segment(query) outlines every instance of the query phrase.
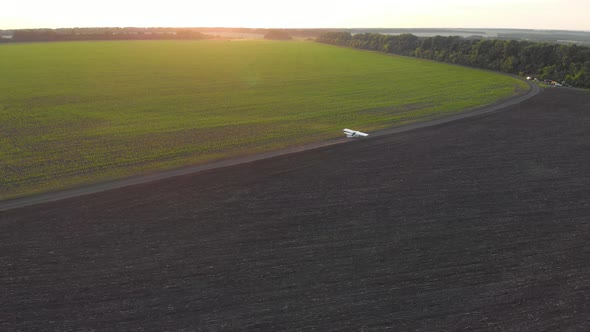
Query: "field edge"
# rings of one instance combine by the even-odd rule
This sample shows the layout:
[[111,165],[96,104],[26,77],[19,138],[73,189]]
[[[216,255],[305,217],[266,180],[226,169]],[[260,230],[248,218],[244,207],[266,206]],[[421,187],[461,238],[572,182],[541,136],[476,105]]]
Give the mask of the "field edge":
[[[0,200],[0,211],[4,211],[81,196],[87,195],[165,179],[183,175],[192,174],[214,169],[239,165],[279,156],[317,149],[327,148],[333,145],[352,141],[346,138],[338,138],[291,146],[285,148],[248,155],[218,159],[198,164],[150,172],[143,174],[112,180],[103,181],[46,192],[11,196]],[[423,128],[435,126],[467,118],[493,113],[531,98],[543,90],[529,81],[523,80],[530,88],[522,92],[486,105],[457,112],[442,117],[420,122],[416,122],[379,130],[371,133],[370,137],[375,137],[400,133]],[[499,73],[508,76],[515,76]]]

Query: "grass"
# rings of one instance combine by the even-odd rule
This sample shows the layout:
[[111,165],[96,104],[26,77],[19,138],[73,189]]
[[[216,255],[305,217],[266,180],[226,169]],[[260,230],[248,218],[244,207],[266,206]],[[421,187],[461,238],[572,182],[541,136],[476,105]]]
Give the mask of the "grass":
[[0,200],[59,189],[232,156],[248,154],[340,136],[343,127],[368,131],[436,117],[492,102],[526,88],[526,84],[513,78],[488,72],[409,58],[389,56],[306,42],[232,41],[135,41],[131,42],[85,42],[17,44],[1,45],[0,53]]

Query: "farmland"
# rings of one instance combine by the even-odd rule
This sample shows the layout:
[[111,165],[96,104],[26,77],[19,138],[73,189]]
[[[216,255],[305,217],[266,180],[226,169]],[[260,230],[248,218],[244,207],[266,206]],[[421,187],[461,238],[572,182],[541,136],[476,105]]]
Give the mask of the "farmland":
[[546,89],[543,93],[501,112],[403,133],[383,136],[299,153],[29,207],[0,212],[0,331],[54,330],[318,330],[471,331],[590,331],[590,154],[590,94],[572,89]]
[[32,194],[239,155],[251,154],[309,142],[335,138],[345,126],[369,131],[443,116],[510,96],[526,88],[524,83],[512,78],[492,73],[420,60],[389,56],[304,42],[230,41],[140,41],[134,42],[86,42],[3,45],[0,49],[0,199]]

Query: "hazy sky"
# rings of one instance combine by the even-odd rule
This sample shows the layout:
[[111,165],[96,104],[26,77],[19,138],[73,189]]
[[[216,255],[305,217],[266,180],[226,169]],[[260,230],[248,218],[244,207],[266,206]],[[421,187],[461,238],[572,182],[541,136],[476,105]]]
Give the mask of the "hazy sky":
[[168,27],[190,26],[195,27],[280,27],[293,28],[302,27],[313,28],[339,27],[343,28],[368,27],[412,28],[421,27],[484,28],[521,28],[546,29],[590,30],[590,0],[492,0],[488,1],[468,0],[362,0],[358,1],[340,0],[273,0],[214,0],[210,1],[188,0],[145,1],[133,0],[109,0],[93,1],[71,0],[12,0],[0,6],[0,29],[20,28],[97,27],[155,26]]

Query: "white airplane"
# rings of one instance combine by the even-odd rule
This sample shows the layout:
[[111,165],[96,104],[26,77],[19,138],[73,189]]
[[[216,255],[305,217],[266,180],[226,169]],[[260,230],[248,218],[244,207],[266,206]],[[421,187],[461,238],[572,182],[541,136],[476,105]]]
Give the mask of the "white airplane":
[[346,136],[348,138],[365,137],[369,135],[369,134],[358,131],[350,130],[352,129],[345,129],[347,128],[343,129],[343,132]]

